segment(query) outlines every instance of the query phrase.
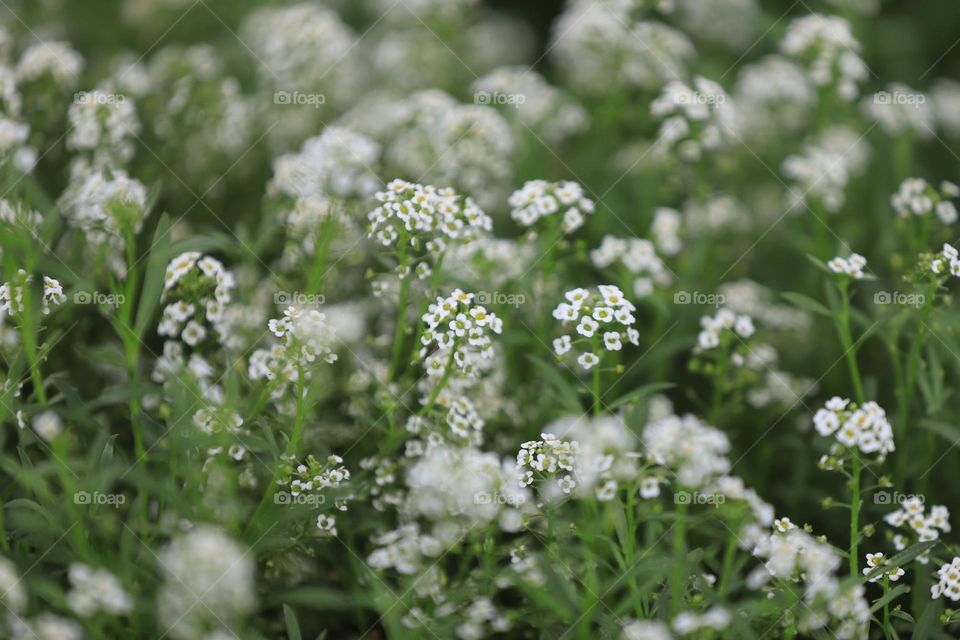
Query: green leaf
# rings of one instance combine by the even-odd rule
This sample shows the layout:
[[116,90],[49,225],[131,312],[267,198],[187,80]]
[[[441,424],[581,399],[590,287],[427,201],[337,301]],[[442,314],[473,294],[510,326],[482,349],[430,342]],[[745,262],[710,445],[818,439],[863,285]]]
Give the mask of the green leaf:
[[141,291],[136,317],[134,329],[137,336],[142,339],[159,303],[163,285],[163,279],[170,256],[170,222],[168,214],[162,214],[156,228],[148,259],[144,280]]
[[874,603],[870,610],[871,614],[881,609],[886,604],[890,602],[899,596],[910,591],[910,587],[907,585],[900,585],[885,594],[885,595],[876,601]]
[[833,313],[826,306],[810,297],[800,293],[794,292],[784,292],[780,296],[794,306],[800,309],[804,310],[826,317],[833,318]]
[[284,619],[289,640],[302,640],[302,636],[295,611],[288,604],[283,604]]

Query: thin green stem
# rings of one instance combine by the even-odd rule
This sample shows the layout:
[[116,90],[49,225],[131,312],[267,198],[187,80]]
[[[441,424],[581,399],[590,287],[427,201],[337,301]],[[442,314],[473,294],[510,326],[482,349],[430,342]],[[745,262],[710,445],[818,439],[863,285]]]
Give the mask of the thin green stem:
[[852,463],[852,470],[850,483],[851,489],[850,518],[850,536],[849,559],[850,570],[851,576],[859,576],[858,563],[859,525],[859,519],[861,496],[861,476],[862,466],[859,457],[854,453]]
[[681,611],[686,575],[686,529],[687,523],[686,519],[688,506],[686,501],[682,501],[677,504],[676,515],[676,521],[674,526],[673,545],[674,562],[671,586],[671,614],[675,615]]

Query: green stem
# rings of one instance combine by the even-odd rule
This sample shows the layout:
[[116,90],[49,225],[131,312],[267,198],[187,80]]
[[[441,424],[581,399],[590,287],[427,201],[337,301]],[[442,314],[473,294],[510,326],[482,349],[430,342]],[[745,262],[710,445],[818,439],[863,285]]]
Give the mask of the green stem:
[[850,326],[850,303],[848,291],[848,282],[844,280],[839,285],[841,296],[841,313],[837,323],[838,332],[848,365],[858,404],[864,404],[865,397],[855,349]]
[[852,461],[852,471],[850,483],[852,492],[850,508],[850,537],[849,560],[851,577],[859,577],[858,565],[859,519],[861,496],[861,463],[859,457],[854,453]]
[[671,614],[676,615],[681,610],[686,574],[686,518],[688,506],[686,500],[677,504],[673,541],[674,566],[671,587]]

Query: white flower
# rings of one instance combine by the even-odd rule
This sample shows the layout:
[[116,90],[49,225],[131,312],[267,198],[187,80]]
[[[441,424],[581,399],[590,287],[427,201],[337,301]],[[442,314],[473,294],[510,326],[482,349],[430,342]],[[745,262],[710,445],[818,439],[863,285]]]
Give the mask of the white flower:
[[600,362],[600,360],[598,356],[590,352],[581,354],[577,359],[577,361],[585,370],[589,370]]
[[660,496],[660,490],[658,478],[653,477],[646,477],[641,482],[639,492],[641,497],[645,499],[650,499]]
[[571,233],[582,226],[585,215],[593,214],[594,202],[585,196],[581,185],[574,182],[564,182],[552,183],[542,180],[534,180],[527,182],[510,196],[508,203],[511,207],[511,217],[520,224],[526,227],[532,226],[541,219],[554,215],[560,211],[559,204],[563,204],[565,208],[560,226],[565,233]]
[[621,336],[618,332],[605,332],[603,335],[604,345],[607,350],[612,351],[619,351],[622,349]]
[[565,335],[558,338],[554,339],[553,344],[554,351],[558,356],[563,355],[570,351],[571,347],[571,339],[569,335]]

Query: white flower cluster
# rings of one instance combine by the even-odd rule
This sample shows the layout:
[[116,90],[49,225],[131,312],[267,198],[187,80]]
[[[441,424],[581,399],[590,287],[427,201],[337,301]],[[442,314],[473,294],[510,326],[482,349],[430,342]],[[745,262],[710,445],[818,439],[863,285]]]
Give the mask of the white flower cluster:
[[423,242],[427,250],[436,256],[445,252],[447,240],[464,243],[492,230],[492,221],[469,197],[463,198],[449,188],[439,189],[433,186],[410,183],[399,179],[389,182],[386,191],[377,193],[376,198],[381,204],[368,215],[370,223],[369,237],[374,237],[385,246],[396,246],[402,243],[417,247]]
[[585,109],[560,90],[550,85],[539,73],[528,67],[499,67],[473,83],[472,88],[478,101],[498,105],[505,102],[501,111],[510,120],[514,119],[520,123],[522,129],[529,129],[548,142],[559,142],[586,129],[589,123],[589,116]]
[[672,622],[672,627],[675,632],[681,635],[689,635],[705,629],[710,629],[714,631],[721,631],[731,624],[732,616],[728,610],[720,606],[714,606],[701,614],[687,611],[678,613]]
[[756,330],[752,318],[747,315],[738,315],[729,309],[721,308],[712,316],[706,315],[701,317],[700,324],[702,329],[698,335],[698,350],[709,351],[717,348],[725,344],[724,337],[734,335],[744,340],[748,339],[753,336]]
[[637,20],[633,13],[633,2],[612,3],[602,0],[586,0],[569,3],[568,8],[553,24],[553,41],[548,49],[575,88],[587,93],[602,94],[610,91],[611,87],[656,89],[669,80],[679,78],[684,74],[687,63],[694,57],[695,49],[690,39],[683,33],[656,21]]
[[886,580],[893,582],[898,581],[906,572],[900,567],[890,565],[888,560],[881,551],[876,553],[866,553],[866,562],[867,566],[862,570],[862,574],[866,576],[882,566],[884,570],[869,578],[867,582],[876,583]]
[[539,440],[525,442],[521,446],[516,459],[520,487],[526,487],[535,483],[534,472],[537,472],[538,479],[557,477],[556,485],[563,494],[570,494],[577,485],[575,478],[578,468],[579,443],[575,441],[566,441],[558,439],[554,434],[542,433]]
[[164,309],[158,329],[159,335],[181,340],[187,346],[196,347],[209,337],[207,323],[212,325],[221,341],[228,335],[229,327],[226,322],[224,309],[231,301],[235,283],[233,275],[223,267],[221,262],[209,256],[204,256],[199,252],[185,252],[174,258],[167,266],[164,277],[164,287],[161,300],[165,302],[174,297],[176,302],[168,303]]
[[672,637],[666,625],[662,622],[655,620],[626,620],[619,637],[619,640],[672,640]]
[[848,448],[856,448],[864,454],[876,454],[881,458],[894,451],[893,431],[884,411],[876,402],[868,401],[859,407],[849,400],[834,396],[814,414],[813,422],[817,433],[825,437],[835,437],[840,444]]
[[[900,503],[900,508],[893,511],[884,516],[884,521],[889,525],[895,528],[907,527],[916,537],[919,542],[938,540],[941,533],[949,533],[952,529],[949,520],[950,516],[948,508],[943,505],[932,505],[928,515],[923,500],[917,496],[909,496]],[[893,544],[897,551],[903,551],[908,545],[908,537],[898,532],[893,539]],[[916,558],[919,563],[926,564],[929,560],[929,550]]]
[[[555,437],[570,442],[575,451],[575,462],[573,466],[573,479],[578,497],[595,498],[600,501],[613,500],[621,484],[633,481],[637,475],[637,456],[633,453],[638,440],[619,417],[602,415],[589,418],[585,416],[561,418],[550,423],[545,429]],[[641,485],[641,496],[645,490],[660,492],[655,478],[649,478],[655,482],[652,488],[648,485]],[[553,487],[549,486],[541,492],[548,498],[552,498]]]
[[208,525],[202,525],[174,539],[159,555],[159,563],[165,579],[158,596],[159,621],[173,638],[188,640],[205,636],[216,629],[231,635],[244,616],[254,608],[254,561],[251,554],[219,529]]
[[755,63],[745,65],[738,73],[734,94],[736,103],[737,135],[746,140],[774,144],[784,135],[800,131],[808,123],[810,110],[815,102],[816,95],[807,79],[804,71],[800,66],[788,59],[778,55],[770,55]]
[[655,286],[664,286],[670,283],[672,279],[669,271],[657,254],[654,244],[650,240],[635,238],[619,238],[607,234],[602,240],[600,246],[590,252],[590,259],[597,268],[604,269],[617,262],[630,274],[636,276],[632,288],[634,296],[642,299],[652,294]]
[[636,322],[634,305],[626,299],[618,287],[611,285],[600,285],[595,289],[577,288],[564,293],[566,301],[559,304],[551,314],[565,326],[575,322],[577,337],[564,334],[553,341],[553,349],[557,356],[563,356],[576,345],[586,344],[590,347],[578,356],[577,361],[585,370],[589,370],[600,363],[604,351],[617,352],[622,350],[624,340],[635,346],[639,345],[639,333],[633,326]]
[[944,273],[946,268],[949,272],[949,274],[955,277],[960,277],[960,252],[952,245],[945,243],[940,253],[936,254],[930,265],[930,270],[936,275],[940,275]]
[[14,615],[21,613],[25,608],[27,601],[27,595],[26,591],[15,566],[10,560],[4,557],[0,556],[0,602]]
[[692,162],[700,159],[704,152],[718,149],[728,137],[735,124],[735,109],[732,101],[718,83],[700,76],[695,76],[691,87],[676,79],[665,86],[661,95],[651,103],[650,114],[661,121],[658,137],[658,147],[661,152],[675,147],[681,159]]
[[892,83],[885,90],[864,98],[861,104],[865,116],[877,122],[882,130],[892,137],[903,135],[910,135],[919,139],[929,139],[934,135],[935,119],[934,110],[926,95],[900,83]]
[[124,252],[127,238],[139,233],[147,213],[147,190],[144,185],[121,170],[112,170],[109,177],[97,169],[89,173],[80,171],[72,177],[71,184],[60,199],[59,203],[71,226],[81,230],[88,243],[108,248],[107,258],[114,272],[120,274],[125,273]]
[[67,87],[75,85],[84,66],[84,58],[67,43],[62,41],[47,40],[38,42],[27,48],[20,57],[16,67],[16,74],[18,82],[25,83],[40,79],[48,74],[53,78],[58,86]]
[[511,206],[511,217],[522,226],[527,227],[533,226],[540,219],[562,213],[560,228],[566,233],[571,233],[582,226],[586,215],[593,214],[595,207],[594,202],[585,196],[583,188],[580,184],[570,181],[553,183],[542,180],[527,181],[522,188],[512,193],[507,203]]
[[739,314],[748,315],[756,319],[763,325],[771,328],[801,332],[807,331],[811,324],[810,314],[791,305],[778,303],[774,292],[752,280],[742,279],[725,283],[718,287],[718,293],[723,296],[725,306]]
[[474,294],[455,289],[449,297],[437,297],[422,318],[428,327],[421,336],[420,358],[426,360],[432,346],[442,355],[434,355],[426,371],[431,377],[442,376],[454,365],[465,374],[470,375],[476,372],[475,357],[490,359],[494,355],[490,333],[501,334],[502,322],[495,313],[487,311],[485,307],[474,303]]
[[803,207],[810,198],[820,202],[828,212],[836,212],[842,207],[846,199],[845,190],[849,182],[864,171],[869,155],[869,147],[862,139],[862,135],[852,130],[837,125],[826,129],[813,141],[807,144],[801,154],[788,156],[781,166],[785,176],[797,183],[788,189],[788,203],[791,208]]
[[242,26],[243,42],[249,42],[254,56],[260,61],[262,78],[275,87],[286,91],[316,89],[324,90],[331,101],[346,102],[353,91],[357,69],[350,54],[358,42],[355,34],[339,17],[337,13],[321,5],[307,2],[302,2],[283,7],[267,7],[252,13]]
[[[423,557],[438,557],[444,552],[444,543],[436,537],[426,534],[421,534],[419,527],[416,523],[408,523],[395,530],[376,536],[371,541],[380,547],[374,551],[367,557],[367,562],[373,569],[385,569],[392,568],[403,575],[411,575],[416,573],[420,570]],[[447,541],[451,544],[457,542],[455,538]]]
[[652,461],[673,471],[678,482],[685,487],[700,487],[713,478],[727,473],[730,467],[730,463],[726,455],[730,448],[729,440],[723,432],[706,424],[694,415],[688,414],[683,416],[671,415],[652,420],[645,428],[642,435],[643,449]]
[[66,145],[69,150],[93,152],[94,158],[93,167],[99,167],[103,163],[114,166],[129,162],[135,151],[132,139],[139,134],[141,127],[133,102],[125,96],[100,89],[79,94],[68,110],[70,129],[66,139]]
[[867,277],[863,270],[867,264],[866,258],[859,254],[855,253],[851,253],[847,258],[837,256],[827,262],[827,266],[833,273],[845,275],[856,280],[860,280]]
[[943,595],[954,601],[960,601],[960,557],[954,557],[951,562],[943,565],[938,569],[938,583],[931,587],[931,597],[936,599]]
[[[237,78],[228,75],[225,64],[211,45],[168,45],[150,59],[149,70],[150,98],[157,102],[153,125],[154,133],[172,153],[180,151],[181,157],[175,159],[184,172],[176,172],[189,182],[210,172],[227,155],[233,163],[246,152],[253,140],[256,113],[254,99],[245,95]],[[213,188],[219,183],[215,182],[208,188]],[[182,145],[188,140],[189,148]]]
[[[23,312],[27,309],[24,304],[24,287],[29,287],[33,280],[33,276],[20,268],[14,279],[0,284],[0,314],[5,313],[11,317]],[[49,315],[51,305],[59,305],[67,301],[59,280],[43,275],[43,291],[41,304],[42,314]]]
[[767,560],[750,578],[752,586],[759,588],[772,577],[791,582],[800,581],[804,583],[804,601],[807,605],[800,619],[800,629],[806,633],[827,627],[838,640],[861,640],[866,637],[867,626],[870,618],[870,607],[864,596],[865,590],[862,585],[855,585],[845,591],[841,590],[840,581],[835,574],[842,564],[841,556],[828,544],[820,541],[799,528],[791,527],[784,532],[779,532],[760,539],[752,553]]
[[958,220],[958,214],[955,204],[950,200],[960,197],[960,187],[951,182],[943,181],[938,191],[923,178],[908,178],[902,182],[897,192],[891,196],[891,204],[901,218],[907,218],[911,216],[923,216],[935,212],[939,219],[945,224],[952,224]]
[[298,381],[302,369],[304,377],[309,377],[309,369],[318,359],[330,364],[337,361],[338,357],[334,350],[338,338],[325,314],[316,309],[303,310],[289,305],[283,312],[283,317],[268,320],[268,329],[280,340],[268,349],[257,349],[250,357],[248,372],[250,379],[276,381],[278,385],[275,391],[275,397],[282,395],[286,384]]
[[533,507],[530,492],[510,480],[516,477],[512,462],[502,462],[496,454],[482,451],[472,447],[454,447],[440,444],[428,448],[424,455],[408,470],[405,479],[408,491],[402,507],[403,513],[412,518],[423,517],[437,523],[455,524],[459,528],[468,529],[496,520],[503,531],[516,532],[522,528],[524,515]]
[[74,563],[69,566],[68,576],[72,589],[67,595],[68,605],[81,617],[89,617],[100,611],[116,616],[121,616],[129,614],[133,608],[132,598],[123,588],[116,576],[104,569],[94,569],[81,563]]
[[320,197],[363,198],[372,195],[381,184],[373,168],[378,164],[381,149],[378,143],[363,135],[342,127],[333,126],[325,128],[320,135],[307,139],[299,152],[282,155],[273,161],[274,176],[269,188],[294,198]]
[[864,82],[868,76],[868,69],[859,55],[860,44],[854,37],[849,23],[843,18],[813,13],[793,20],[789,25],[781,46],[782,52],[808,65],[809,80],[817,87],[835,86],[839,96],[850,103],[859,95],[858,83]]
[[507,184],[512,175],[512,156],[516,139],[507,120],[494,107],[474,104],[462,105],[447,93],[432,89],[415,93],[399,103],[393,103],[385,120],[389,124],[383,134],[387,138],[385,160],[388,169],[387,174],[419,176],[418,180],[451,186],[464,193],[472,194],[484,208],[497,206],[506,195]]

